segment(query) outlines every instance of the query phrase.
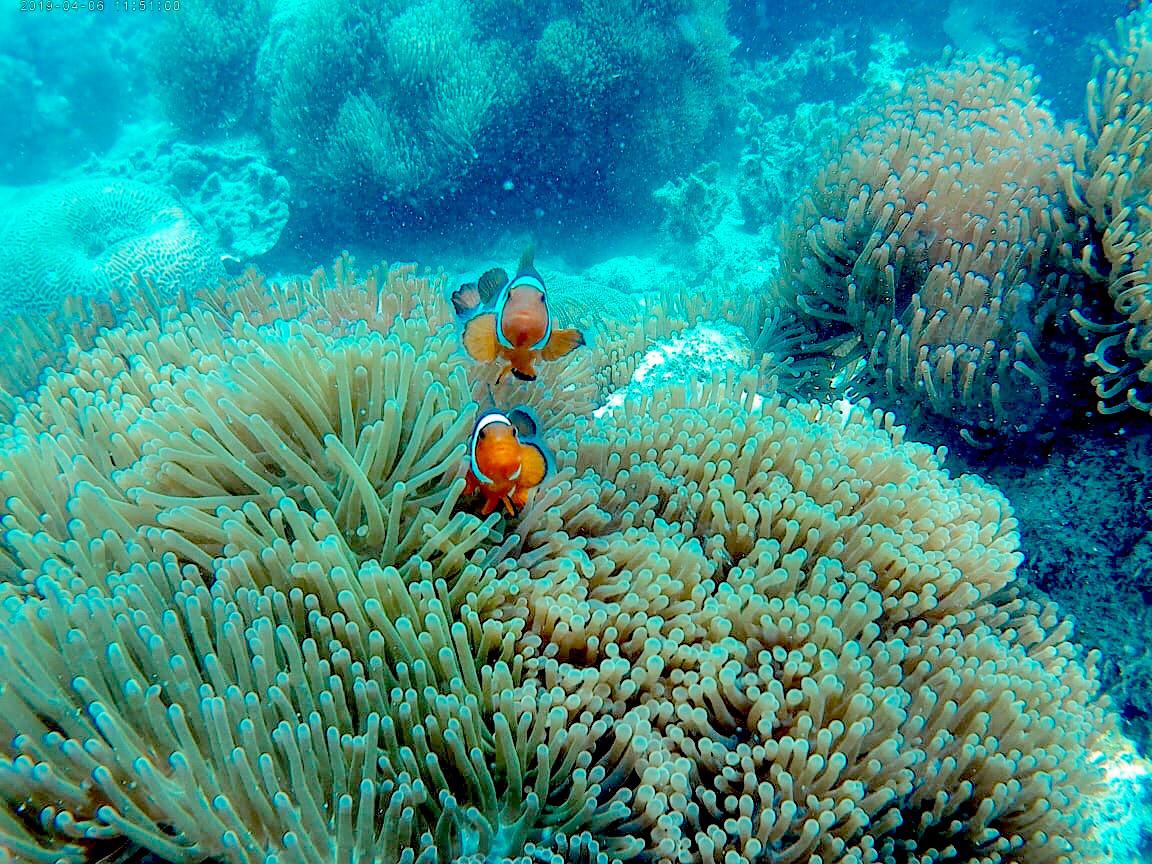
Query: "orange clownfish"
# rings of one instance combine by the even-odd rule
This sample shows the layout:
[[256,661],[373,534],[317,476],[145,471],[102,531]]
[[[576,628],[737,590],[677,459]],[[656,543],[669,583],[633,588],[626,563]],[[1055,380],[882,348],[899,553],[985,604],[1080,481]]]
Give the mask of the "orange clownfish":
[[505,414],[495,410],[486,411],[478,420],[473,430],[467,468],[465,493],[479,492],[485,498],[481,515],[488,515],[503,505],[511,516],[526,504],[530,490],[538,485],[553,471],[551,455],[539,439],[537,419],[528,408],[520,407]]
[[510,370],[519,380],[532,381],[538,377],[533,365],[537,359],[549,361],[562,357],[586,343],[584,336],[578,329],[556,329],[551,317],[544,283],[533,265],[533,250],[530,246],[521,258],[516,274],[510,281],[503,268],[494,268],[484,273],[477,282],[462,285],[451,296],[462,331],[463,347],[472,358],[481,362],[505,361],[507,365],[500,373],[497,382]]

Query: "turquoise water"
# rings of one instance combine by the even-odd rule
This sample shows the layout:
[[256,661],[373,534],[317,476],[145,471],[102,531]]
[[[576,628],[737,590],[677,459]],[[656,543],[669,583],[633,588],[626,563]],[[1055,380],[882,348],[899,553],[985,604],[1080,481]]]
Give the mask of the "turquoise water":
[[[792,2],[524,0],[8,0],[0,28],[0,666],[0,861],[898,861],[1135,861],[1146,855],[1146,762],[1152,736],[1152,167],[1152,12],[1136,0]],[[505,487],[480,453],[483,420],[506,439],[525,415],[548,466],[516,461]]]

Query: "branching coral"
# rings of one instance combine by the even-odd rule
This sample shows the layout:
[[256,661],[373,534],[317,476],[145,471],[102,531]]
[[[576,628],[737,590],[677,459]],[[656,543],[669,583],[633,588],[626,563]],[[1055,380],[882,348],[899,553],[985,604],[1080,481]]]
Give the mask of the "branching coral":
[[1057,619],[1006,594],[1019,558],[1014,521],[1002,496],[975,478],[950,478],[933,450],[904,442],[890,415],[759,397],[754,378],[662,387],[592,420],[588,360],[556,364],[555,380],[535,382],[559,465],[515,522],[469,514],[458,473],[482,381],[454,345],[442,279],[402,267],[358,277],[344,259],[331,277],[267,286],[253,274],[184,308],[134,309],[43,378],[0,434],[0,599],[6,616],[0,655],[0,845],[26,860],[69,862],[146,850],[168,861],[268,862],[468,860],[614,862],[840,861],[1094,862],[1104,860],[1081,814],[1100,777],[1091,752],[1111,721]]
[[1152,16],[1144,11],[1118,22],[1116,44],[1104,47],[1102,67],[1088,88],[1088,130],[1076,138],[1075,160],[1067,174],[1068,193],[1077,210],[1091,219],[1090,242],[1082,246],[1081,265],[1097,285],[1103,303],[1092,303],[1078,318],[1100,340],[1088,358],[1101,372],[1094,380],[1101,413],[1111,413],[1130,407],[1152,412],[1152,252],[1152,219],[1147,208],[1152,189],[1152,173],[1147,156],[1152,126]]
[[1078,228],[1062,195],[1056,164],[1067,154],[1069,138],[1036,96],[1036,79],[1016,62],[960,62],[909,80],[897,102],[863,118],[835,158],[820,174],[787,233],[779,289],[785,301],[808,317],[817,340],[848,365],[858,361],[872,390],[907,409],[920,408],[969,430],[1032,431],[1057,408],[1056,386],[1076,370],[1066,314],[1075,290],[1067,271]]
[[719,182],[719,163],[713,162],[701,166],[687,177],[675,178],[653,193],[666,212],[661,228],[662,232],[674,241],[689,246],[716,229],[731,201],[731,196]]

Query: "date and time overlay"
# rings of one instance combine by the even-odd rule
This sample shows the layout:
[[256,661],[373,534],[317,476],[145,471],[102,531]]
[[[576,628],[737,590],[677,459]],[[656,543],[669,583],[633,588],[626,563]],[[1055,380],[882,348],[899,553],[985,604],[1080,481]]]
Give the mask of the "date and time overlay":
[[[67,13],[86,14],[96,14],[108,12],[121,13],[180,12],[182,0],[15,0],[15,4],[21,13],[51,13],[63,15]],[[183,0],[185,2],[195,2],[195,0]]]

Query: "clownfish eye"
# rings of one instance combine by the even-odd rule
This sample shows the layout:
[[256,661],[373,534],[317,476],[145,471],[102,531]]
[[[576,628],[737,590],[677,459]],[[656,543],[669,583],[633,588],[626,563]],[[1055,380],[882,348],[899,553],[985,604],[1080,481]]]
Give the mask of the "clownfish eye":
[[546,302],[546,298],[544,293],[542,291],[539,296],[539,301],[542,303]]

